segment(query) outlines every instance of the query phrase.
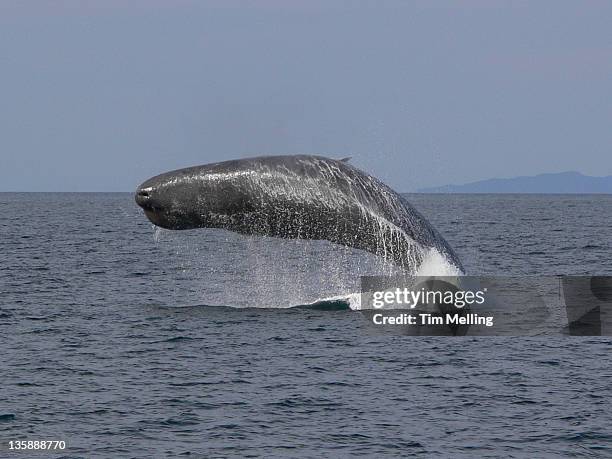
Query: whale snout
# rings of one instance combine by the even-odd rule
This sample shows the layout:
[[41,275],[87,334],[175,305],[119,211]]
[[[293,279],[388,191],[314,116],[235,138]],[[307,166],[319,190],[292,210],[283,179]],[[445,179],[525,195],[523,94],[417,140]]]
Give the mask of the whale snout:
[[181,182],[174,173],[167,173],[149,179],[141,184],[136,190],[134,196],[135,202],[142,210],[151,223],[157,226],[168,229],[186,229],[193,228],[193,222],[191,222],[188,210],[188,204],[193,201],[192,197],[185,193]]
[[169,227],[169,226],[164,215],[163,207],[160,205],[159,201],[155,196],[155,191],[154,187],[146,186],[143,183],[136,191],[134,197],[138,206],[142,208],[148,219],[155,225],[163,227]]
[[165,199],[158,183],[152,182],[152,178],[141,184],[136,190],[134,197],[136,204],[144,210],[148,217],[150,213],[159,213],[167,209],[167,203]]
[[143,208],[147,207],[150,203],[151,199],[151,191],[152,191],[150,187],[146,187],[148,188],[140,188],[136,191],[135,196],[136,203],[141,207]]
[[161,210],[162,206],[160,205],[159,200],[155,198],[155,192],[153,187],[149,186],[142,186],[137,189],[135,196],[135,201],[140,207],[146,211],[156,211]]

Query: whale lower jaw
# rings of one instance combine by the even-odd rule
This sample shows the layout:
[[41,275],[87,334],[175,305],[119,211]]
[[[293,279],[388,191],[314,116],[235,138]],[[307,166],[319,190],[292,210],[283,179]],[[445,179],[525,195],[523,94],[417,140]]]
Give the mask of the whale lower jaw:
[[183,228],[173,225],[169,224],[169,220],[163,217],[159,212],[153,210],[145,209],[144,208],[144,212],[149,221],[154,224],[154,225],[164,229],[173,230],[181,229]]

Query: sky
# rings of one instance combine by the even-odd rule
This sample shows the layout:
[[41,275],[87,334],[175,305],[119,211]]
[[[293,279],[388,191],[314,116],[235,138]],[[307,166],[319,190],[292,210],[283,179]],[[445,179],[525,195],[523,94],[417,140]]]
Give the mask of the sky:
[[378,177],[399,191],[491,178],[575,170],[590,175],[612,175],[612,1],[516,1],[470,0],[452,1],[218,0],[214,1],[160,0],[40,0],[33,2],[2,0],[0,4],[0,191],[132,191],[148,177],[176,168],[263,154],[317,154],[335,158],[351,157],[354,165]]

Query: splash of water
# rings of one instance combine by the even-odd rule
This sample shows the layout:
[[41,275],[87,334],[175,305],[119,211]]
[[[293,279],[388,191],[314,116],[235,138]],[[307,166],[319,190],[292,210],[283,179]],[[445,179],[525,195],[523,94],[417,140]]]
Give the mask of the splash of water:
[[[346,303],[353,310],[361,309],[360,286],[360,277],[377,275],[388,276],[406,274],[406,271],[391,262],[373,254],[324,241],[279,239],[269,237],[245,236],[222,230],[169,231],[156,229],[153,236],[164,253],[167,272],[177,272],[189,287],[171,285],[170,289],[175,291],[177,305],[189,303],[238,307],[285,308],[318,304]],[[460,274],[459,270],[434,248],[426,251],[419,269],[411,274],[428,276],[433,275],[443,275],[452,276]]]
[[153,225],[154,230],[153,239],[155,243],[159,243],[163,234],[164,230],[160,227]]
[[435,248],[431,248],[425,252],[425,255],[421,263],[416,270],[415,275],[418,276],[447,276],[451,277],[460,276],[464,274],[460,269],[451,262]]

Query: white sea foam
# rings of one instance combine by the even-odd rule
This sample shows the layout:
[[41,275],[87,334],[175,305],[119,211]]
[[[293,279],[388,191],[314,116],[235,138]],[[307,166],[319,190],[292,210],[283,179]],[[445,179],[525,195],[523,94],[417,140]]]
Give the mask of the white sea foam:
[[451,262],[435,248],[431,248],[425,252],[425,255],[422,262],[416,271],[416,276],[459,276],[463,274],[460,269]]

